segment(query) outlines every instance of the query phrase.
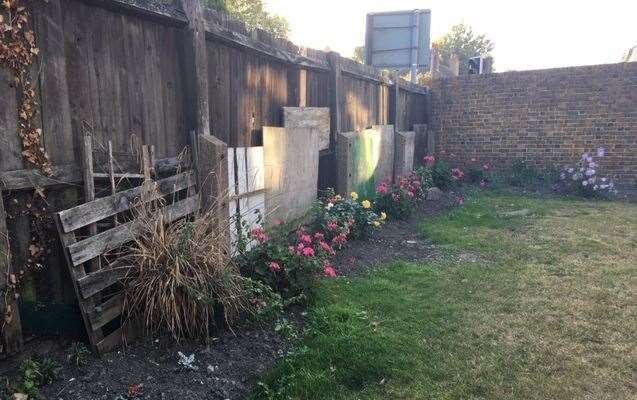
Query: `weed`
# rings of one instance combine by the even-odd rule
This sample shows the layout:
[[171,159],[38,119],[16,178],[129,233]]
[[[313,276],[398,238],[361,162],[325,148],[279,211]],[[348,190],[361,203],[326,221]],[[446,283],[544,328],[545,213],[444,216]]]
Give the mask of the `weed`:
[[88,364],[89,357],[91,353],[88,349],[83,343],[79,342],[73,342],[70,347],[68,352],[67,359],[68,363],[76,367],[82,367]]

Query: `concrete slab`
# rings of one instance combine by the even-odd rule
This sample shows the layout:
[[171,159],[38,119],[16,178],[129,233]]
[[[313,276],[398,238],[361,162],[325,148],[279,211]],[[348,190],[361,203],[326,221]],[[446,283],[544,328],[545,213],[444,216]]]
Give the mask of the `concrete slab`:
[[370,199],[374,197],[376,184],[384,179],[392,179],[394,166],[394,130],[393,125],[379,125],[359,132],[347,132],[339,134],[337,140],[337,157],[338,169],[337,190],[344,195],[356,190],[360,197]]
[[395,137],[395,154],[394,177],[395,181],[400,176],[404,176],[410,173],[414,168],[415,132],[411,131],[409,132],[396,132]]
[[329,108],[317,107],[283,107],[284,119],[284,127],[289,129],[304,128],[312,129],[316,131],[319,139],[319,149],[324,150],[328,149],[330,145],[330,112]]
[[302,217],[309,211],[317,197],[318,168],[319,156],[319,131],[312,127],[302,127],[299,123],[293,128],[263,127],[263,145],[264,151],[266,222],[270,223],[278,219],[288,221]]

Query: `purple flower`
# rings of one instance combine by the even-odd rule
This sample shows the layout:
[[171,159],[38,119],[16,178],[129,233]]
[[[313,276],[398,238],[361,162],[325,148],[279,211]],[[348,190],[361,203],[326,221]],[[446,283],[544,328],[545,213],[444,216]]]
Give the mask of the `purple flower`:
[[597,150],[597,156],[600,157],[604,157],[606,152],[606,149],[603,147],[598,147]]
[[583,186],[587,186],[588,185],[588,181],[587,180],[583,180],[582,183]]
[[586,170],[585,173],[586,176],[590,177],[594,175],[595,175],[596,171],[594,169],[590,168]]

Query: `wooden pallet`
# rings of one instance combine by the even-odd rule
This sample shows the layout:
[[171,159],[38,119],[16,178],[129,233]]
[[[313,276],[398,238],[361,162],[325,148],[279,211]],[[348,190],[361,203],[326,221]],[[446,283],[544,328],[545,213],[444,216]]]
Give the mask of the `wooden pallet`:
[[[129,212],[138,202],[143,192],[145,201],[152,201],[164,198],[182,198],[176,195],[181,192],[183,199],[168,202],[156,211],[164,215],[164,222],[169,223],[194,213],[200,208],[199,198],[195,191],[195,179],[193,171],[188,171],[157,181],[146,181],[143,185],[97,199],[60,212],[56,214],[56,224],[89,339],[95,351],[100,354],[107,352],[121,345],[135,333],[125,323],[114,329],[110,324],[122,315],[123,293],[118,289],[120,281],[129,270],[131,266],[95,261],[102,259],[104,255],[130,242],[141,233],[140,224],[134,220],[126,222],[122,221],[103,231],[98,231],[94,228],[102,221],[108,220],[112,223],[116,215]],[[80,236],[87,230],[88,235]],[[97,265],[99,269],[93,269]]]

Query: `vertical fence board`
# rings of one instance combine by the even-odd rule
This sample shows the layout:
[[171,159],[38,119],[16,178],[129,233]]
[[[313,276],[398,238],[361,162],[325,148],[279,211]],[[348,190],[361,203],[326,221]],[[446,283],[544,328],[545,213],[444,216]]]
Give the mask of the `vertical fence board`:
[[[0,358],[18,352],[21,348],[23,343],[22,332],[20,317],[17,301],[13,296],[12,292],[5,294],[4,290],[9,282],[10,275],[13,271],[11,263],[9,243],[9,236],[6,223],[6,215],[0,190],[0,294],[4,294],[4,298],[0,298],[0,327],[2,327],[0,337]],[[5,313],[9,307],[10,318],[5,318]]]

